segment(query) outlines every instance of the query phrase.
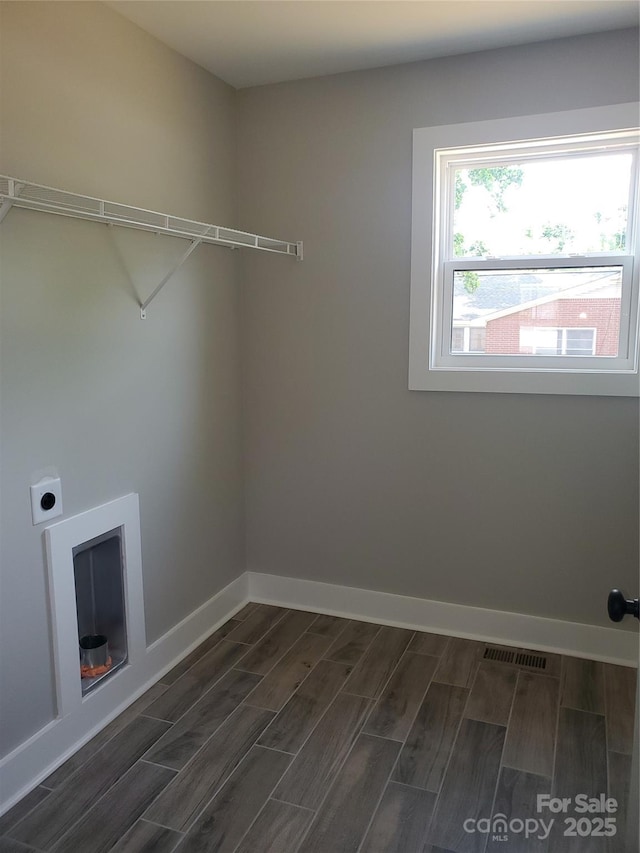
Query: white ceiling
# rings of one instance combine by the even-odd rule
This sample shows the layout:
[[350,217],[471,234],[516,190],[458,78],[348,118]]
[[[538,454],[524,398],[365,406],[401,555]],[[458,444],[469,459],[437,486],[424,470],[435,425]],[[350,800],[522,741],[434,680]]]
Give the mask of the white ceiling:
[[163,42],[237,88],[394,64],[561,37],[638,25],[640,6],[636,0],[431,0],[112,0],[107,4]]

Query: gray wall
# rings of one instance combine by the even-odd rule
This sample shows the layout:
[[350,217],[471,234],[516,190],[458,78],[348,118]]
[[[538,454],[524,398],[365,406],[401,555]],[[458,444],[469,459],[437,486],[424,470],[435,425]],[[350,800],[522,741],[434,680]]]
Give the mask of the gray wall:
[[[15,210],[1,226],[1,492],[0,753],[11,749],[52,718],[54,710],[42,528],[31,527],[28,485],[54,467],[62,476],[66,516],[134,490],[140,493],[147,635],[153,641],[246,568],[603,624],[603,596],[614,581],[634,591],[637,572],[638,407],[631,400],[419,393],[407,391],[411,131],[412,127],[629,100],[637,97],[637,45],[633,33],[619,33],[236,92],[98,3],[2,3],[0,172],[96,196],[305,241],[305,263],[272,256],[237,257],[223,249],[202,246],[140,321],[134,289],[146,296],[185,245],[165,238]],[[248,514],[245,543],[243,493]]]
[[[2,562],[0,665],[1,750],[5,753],[52,718],[54,712],[42,530],[31,526],[28,486],[52,465],[61,473],[65,515],[71,515],[134,490],[140,494],[147,638],[154,640],[244,570],[239,406],[238,301],[235,253],[216,247],[201,247],[149,308],[147,321],[142,323],[132,288],[105,226],[14,209],[1,226]],[[106,7],[96,3],[2,3],[2,128],[0,173],[215,223],[234,225],[236,217],[234,91],[150,37]],[[146,296],[185,247],[185,242],[138,232],[112,229],[135,287]]]
[[305,262],[292,266],[279,259],[267,266],[250,256],[242,258],[242,331],[248,569],[606,626],[605,597],[612,584],[638,593],[638,402],[630,399],[419,392],[407,391],[410,260],[412,128],[630,101],[638,99],[638,44],[636,31],[622,31],[247,90],[240,93],[239,150],[240,217],[245,227],[305,240]]

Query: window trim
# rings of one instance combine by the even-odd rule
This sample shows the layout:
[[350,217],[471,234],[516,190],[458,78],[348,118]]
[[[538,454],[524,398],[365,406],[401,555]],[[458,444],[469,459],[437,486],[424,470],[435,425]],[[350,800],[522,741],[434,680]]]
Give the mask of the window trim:
[[[640,104],[632,103],[612,106],[428,128],[414,129],[409,380],[410,390],[473,391],[490,391],[505,393],[579,394],[614,396],[640,396],[638,371],[638,315],[639,261],[633,264],[633,276],[621,319],[628,328],[632,351],[625,353],[627,361],[624,367],[585,369],[584,356],[574,357],[580,364],[571,366],[563,356],[563,366],[560,370],[555,356],[555,364],[541,365],[542,357],[536,356],[536,363],[525,368],[505,367],[499,355],[494,366],[488,366],[485,355],[480,366],[473,365],[467,354],[456,354],[452,365],[435,367],[431,331],[434,313],[441,310],[431,283],[436,272],[434,265],[434,246],[442,247],[442,224],[433,220],[435,193],[440,191],[436,181],[436,153],[438,149],[459,149],[474,146],[502,145],[513,150],[513,140],[528,140],[633,129],[639,125]],[[526,268],[537,265],[549,267],[549,256],[533,256],[507,262],[490,260],[491,267],[504,266]],[[615,253],[595,253],[584,257],[592,265],[620,265],[620,256]],[[487,266],[487,261],[477,262],[467,258],[454,262],[458,270],[466,265]],[[572,265],[571,256],[555,256],[552,265]],[[633,250],[637,259],[638,227]],[[460,369],[461,358],[472,368]],[[637,224],[638,210],[629,214]]]

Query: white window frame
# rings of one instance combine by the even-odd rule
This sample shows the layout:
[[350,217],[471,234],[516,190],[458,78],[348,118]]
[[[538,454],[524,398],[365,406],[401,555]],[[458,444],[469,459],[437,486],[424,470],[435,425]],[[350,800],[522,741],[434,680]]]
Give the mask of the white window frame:
[[[546,140],[573,137],[585,134],[605,134],[626,129],[638,133],[640,104],[634,103],[596,108],[414,130],[409,389],[423,390],[628,396],[640,396],[638,369],[639,242],[638,209],[629,210],[631,244],[625,253],[597,253],[580,256],[561,255],[506,259],[451,259],[443,256],[447,225],[453,217],[444,220],[434,212],[442,202],[438,161],[456,150],[479,146],[494,150],[500,147],[513,152],[518,140],[528,140],[541,151],[550,151]],[[527,355],[495,356],[450,352],[451,300],[442,297],[447,291],[439,276],[446,276],[451,288],[454,269],[516,269],[576,267],[583,266],[623,266],[623,284],[620,353],[618,358],[581,356],[569,357]]]

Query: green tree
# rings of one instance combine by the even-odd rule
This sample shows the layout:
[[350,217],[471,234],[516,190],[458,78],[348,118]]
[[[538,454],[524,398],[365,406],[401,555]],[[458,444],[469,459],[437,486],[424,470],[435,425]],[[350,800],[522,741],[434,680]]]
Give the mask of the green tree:
[[[469,254],[476,254],[480,255],[486,252],[486,248],[483,243],[479,241],[471,246],[468,253],[465,247],[463,234],[456,232],[453,239],[454,247],[454,256],[459,257]],[[473,271],[462,271],[463,284],[466,291],[470,294],[474,293],[477,289],[480,283],[479,275]]]
[[624,250],[626,245],[626,232],[625,225],[627,218],[627,207],[625,206],[618,209],[618,216],[615,223],[611,217],[605,217],[598,211],[594,215],[596,222],[606,228],[608,225],[608,231],[601,231],[600,236],[600,251],[617,251]]
[[460,206],[465,193],[468,187],[467,186],[462,179],[460,170],[456,170],[455,175],[455,210],[459,209]]
[[[470,170],[465,174],[473,186],[480,186],[486,189],[499,212],[506,212],[507,208],[504,199],[505,192],[512,185],[521,186],[523,178],[523,172],[520,167],[503,167],[482,168]],[[459,209],[468,186],[462,176],[464,171],[456,169],[455,178],[455,210]]]
[[472,185],[484,187],[491,197],[498,212],[506,212],[507,208],[504,199],[505,192],[511,186],[521,186],[523,178],[523,172],[520,167],[499,167],[472,169],[467,174]]
[[[522,168],[514,167],[494,167],[469,170],[466,175],[473,186],[484,187],[488,192],[497,211],[505,213],[507,209],[504,199],[505,192],[512,185],[521,185],[523,178]],[[477,240],[466,251],[464,234],[456,231],[453,238],[454,256],[461,257],[468,254],[482,257],[489,254],[489,249],[483,241]],[[461,205],[468,186],[463,179],[461,170],[456,170],[454,190],[455,198],[455,210],[459,209]],[[480,278],[477,272],[471,271],[463,271],[462,275],[465,290],[470,294],[475,293],[480,284]]]
[[480,279],[477,272],[467,270],[462,272],[464,289],[470,294],[475,293],[480,284]]
[[562,252],[568,242],[574,238],[574,233],[569,227],[564,224],[560,223],[553,225],[549,223],[542,228],[541,237],[550,241],[557,240],[555,251]]
[[617,251],[625,249],[626,241],[626,233],[623,231],[618,231],[606,239],[606,251]]
[[470,254],[477,256],[482,257],[489,254],[489,250],[485,243],[480,240],[478,240],[469,247]]

